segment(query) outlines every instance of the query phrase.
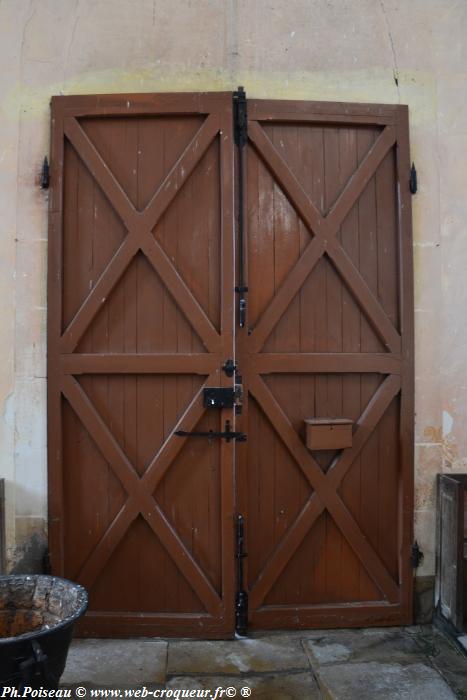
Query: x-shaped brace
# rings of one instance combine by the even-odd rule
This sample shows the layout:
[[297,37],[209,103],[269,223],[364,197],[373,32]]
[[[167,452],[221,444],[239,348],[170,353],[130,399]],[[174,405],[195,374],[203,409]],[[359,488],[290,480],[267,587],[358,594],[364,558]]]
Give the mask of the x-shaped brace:
[[249,379],[249,390],[259,404],[313,489],[313,493],[294,522],[280,541],[261,572],[251,591],[251,604],[254,609],[258,608],[302,541],[325,508],[326,508],[359,558],[369,575],[390,602],[397,602],[399,598],[399,590],[393,579],[337,493],[340,484],[395,396],[400,390],[400,377],[392,374],[386,378],[370,401],[357,423],[357,429],[353,437],[353,446],[344,450],[325,474],[305,446],[280,406],[259,375],[252,375]]
[[63,377],[62,389],[63,393],[102,454],[112,468],[128,495],[127,500],[85,562],[77,575],[77,579],[84,585],[91,588],[119,543],[136,517],[141,514],[174,561],[176,565],[205,606],[207,611],[215,616],[220,613],[221,601],[214,588],[170,523],[152,495],[169,467],[180,452],[187,439],[173,436],[176,430],[192,431],[204,413],[202,394],[204,386],[215,380],[215,374],[211,374],[199,390],[171,433],[147,468],[143,476],[139,477],[132,464],[83,390],[75,379],[69,375]]
[[143,252],[209,351],[220,352],[221,338],[202,308],[196,300],[154,236],[152,231],[204,154],[219,131],[219,116],[211,113],[206,119],[190,143],[173,166],[144,210],[138,212],[99,153],[75,118],[66,117],[64,127],[65,135],[93,176],[129,232],[61,337],[60,348],[62,353],[71,353],[88,327],[139,250]]
[[250,353],[259,352],[273,329],[323,254],[327,254],[366,313],[370,322],[388,350],[395,353],[400,352],[401,338],[378,301],[336,237],[340,226],[372,177],[389,150],[395,144],[396,134],[393,126],[386,126],[365,157],[328,214],[323,218],[293,173],[258,122],[251,120],[248,124],[248,136],[259,154],[312,234],[313,238],[282,284],[248,339]]

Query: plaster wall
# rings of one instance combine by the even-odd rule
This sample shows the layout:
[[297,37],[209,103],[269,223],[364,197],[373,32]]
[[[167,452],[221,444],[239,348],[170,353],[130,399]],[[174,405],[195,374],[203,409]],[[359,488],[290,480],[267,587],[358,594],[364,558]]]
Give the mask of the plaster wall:
[[467,164],[467,2],[458,0],[137,0],[0,0],[0,192],[2,232],[0,243],[0,473],[7,481],[7,539],[10,568],[30,567],[45,541],[46,505],[46,293],[47,195],[37,187],[41,163],[49,148],[49,99],[54,94],[166,91],[231,90],[242,83],[251,97],[404,103],[410,107],[412,157],[417,163],[420,192],[413,198],[416,343],[416,536],[426,556],[418,575],[434,574],[435,472],[467,469],[467,325],[466,321],[467,199],[465,195]]

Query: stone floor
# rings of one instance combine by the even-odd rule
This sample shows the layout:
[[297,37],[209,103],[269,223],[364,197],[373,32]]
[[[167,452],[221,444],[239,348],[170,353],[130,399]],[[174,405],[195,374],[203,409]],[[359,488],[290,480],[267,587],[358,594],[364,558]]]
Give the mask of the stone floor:
[[[217,697],[248,697],[248,687],[252,697],[267,700],[314,700],[320,698],[340,700],[366,699],[403,700],[443,700],[451,698],[467,698],[467,658],[438,630],[430,626],[417,626],[406,628],[389,628],[261,634],[232,641],[201,641],[146,639],[120,640],[76,640],[72,643],[62,684],[66,687],[133,689],[210,690],[213,699],[217,688],[225,689],[222,696],[219,690]],[[185,697],[180,693],[172,692],[165,697]]]

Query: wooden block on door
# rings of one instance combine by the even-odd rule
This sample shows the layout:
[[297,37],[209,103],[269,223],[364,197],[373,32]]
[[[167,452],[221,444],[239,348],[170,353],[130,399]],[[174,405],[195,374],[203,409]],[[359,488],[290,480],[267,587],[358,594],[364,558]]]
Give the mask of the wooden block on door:
[[309,450],[331,450],[348,448],[352,446],[352,429],[353,421],[345,418],[310,418],[305,419],[306,429],[306,444]]

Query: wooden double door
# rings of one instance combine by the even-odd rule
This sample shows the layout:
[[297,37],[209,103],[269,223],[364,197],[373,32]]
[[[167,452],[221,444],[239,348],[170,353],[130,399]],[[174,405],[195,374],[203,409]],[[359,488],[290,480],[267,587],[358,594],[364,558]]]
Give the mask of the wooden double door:
[[[257,628],[335,627],[409,623],[411,619],[413,389],[411,231],[407,108],[396,106],[249,100],[243,129],[230,93],[57,97],[52,100],[52,134],[49,260],[48,401],[50,546],[52,572],[81,582],[90,591],[90,606],[80,632],[90,635],[160,635],[226,637],[234,633],[238,563],[242,562],[250,625]],[[318,418],[329,437],[337,418],[350,421],[351,443],[315,449],[308,440],[305,420]],[[236,559],[237,514],[244,515],[246,558]]]

